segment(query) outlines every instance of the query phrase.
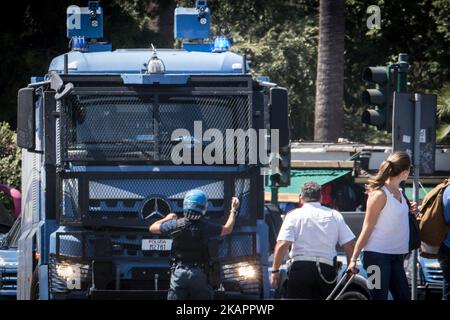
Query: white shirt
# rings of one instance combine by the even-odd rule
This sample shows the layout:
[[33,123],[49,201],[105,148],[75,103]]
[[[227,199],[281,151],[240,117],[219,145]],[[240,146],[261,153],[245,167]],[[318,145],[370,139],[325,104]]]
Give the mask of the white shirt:
[[394,196],[384,185],[381,189],[386,195],[386,203],[381,211],[375,226],[363,251],[370,251],[388,254],[406,254],[409,250],[409,217],[408,219],[409,207],[405,198],[401,195],[402,202],[398,201]]
[[325,258],[331,260],[337,255],[336,250],[336,244],[343,245],[356,237],[345,222],[342,215],[338,211],[330,209],[321,205],[317,202],[310,202],[305,204],[300,208],[296,209],[287,214],[281,227],[277,240],[280,241],[289,241],[294,243],[289,254],[290,258],[301,255],[305,256]]

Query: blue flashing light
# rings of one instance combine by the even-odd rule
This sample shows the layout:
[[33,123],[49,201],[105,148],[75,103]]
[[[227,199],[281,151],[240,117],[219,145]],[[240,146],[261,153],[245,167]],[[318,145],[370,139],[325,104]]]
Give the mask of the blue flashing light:
[[85,37],[83,36],[75,36],[73,37],[72,38],[72,50],[77,51],[86,51],[87,49],[87,42]]
[[213,52],[224,52],[229,50],[231,46],[230,42],[228,38],[224,36],[217,36],[214,42],[214,47],[212,51]]

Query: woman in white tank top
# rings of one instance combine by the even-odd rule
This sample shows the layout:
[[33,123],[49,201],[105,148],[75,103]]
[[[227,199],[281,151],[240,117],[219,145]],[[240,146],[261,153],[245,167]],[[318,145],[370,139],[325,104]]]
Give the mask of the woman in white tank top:
[[395,300],[409,300],[409,288],[403,264],[405,255],[409,252],[409,211],[418,211],[415,203],[408,204],[400,188],[400,183],[408,178],[410,171],[411,161],[407,152],[394,152],[381,164],[377,175],[369,179],[367,209],[362,230],[355,247],[349,267],[356,274],[356,263],[361,252],[363,250],[363,265],[370,277],[376,283],[370,282],[375,287],[370,290],[372,299],[377,300],[387,300],[389,290]]

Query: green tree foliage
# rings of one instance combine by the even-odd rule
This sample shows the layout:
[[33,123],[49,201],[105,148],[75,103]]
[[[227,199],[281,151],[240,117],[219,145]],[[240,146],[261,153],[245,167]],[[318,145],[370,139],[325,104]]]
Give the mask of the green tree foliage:
[[[0,60],[2,64],[0,71],[0,121],[8,121],[14,129],[16,125],[16,108],[17,90],[29,84],[31,76],[44,76],[47,72],[49,64],[54,57],[68,51],[68,40],[66,36],[66,8],[70,5],[87,6],[88,0],[17,0],[8,3],[8,8],[3,8],[0,23],[1,31],[0,38]],[[161,36],[157,33],[162,27],[157,18],[165,13],[168,7],[174,6],[174,1],[166,0],[153,1],[149,0],[114,0],[110,1],[100,1],[104,11],[104,38],[112,42],[114,48],[144,47],[148,48],[152,42],[158,46],[171,46],[174,41],[170,38]],[[171,25],[161,29],[172,29]]]
[[[214,25],[213,33],[228,35],[234,42],[233,51],[243,54],[247,52],[249,56],[253,75],[258,76],[269,76],[272,81],[289,89],[290,118],[291,122],[291,133],[294,138],[309,140],[313,138],[315,86],[317,56],[318,28],[317,1],[278,1],[259,0],[241,1],[236,0],[224,1],[214,0],[209,2],[213,14],[212,21]],[[186,5],[186,1],[179,2]]]
[[[311,24],[312,19],[295,22],[294,25],[284,25],[271,28],[257,43],[248,41],[239,42],[236,46],[236,50],[242,53],[247,52],[251,58],[251,64],[253,72],[256,76],[261,75],[268,75],[272,81],[288,88],[289,92],[290,117],[291,121],[291,132],[294,137],[301,137],[307,139],[312,139],[314,120],[313,114],[314,106],[316,58],[316,42],[317,28]],[[298,30],[295,34],[292,30]]]
[[20,174],[21,170],[21,154],[19,149],[16,144],[16,136],[15,132],[10,129],[9,124],[5,122],[1,122],[0,125],[0,183],[15,188],[20,189],[21,178]]
[[[411,62],[411,68],[408,80],[410,91],[435,92],[440,90],[445,82],[450,80],[450,2],[445,0],[394,1],[372,0],[346,0],[346,21],[344,91],[344,114],[345,128],[343,136],[350,140],[371,143],[390,143],[390,134],[378,131],[373,127],[361,124],[360,118],[364,107],[361,101],[361,93],[364,87],[361,74],[364,68],[369,66],[384,65],[396,61],[399,53],[404,52],[408,54]],[[233,50],[243,53],[245,48],[251,49],[252,71],[255,75],[268,75],[273,81],[289,88],[293,138],[308,140],[312,139],[317,55],[318,25],[318,1],[314,0],[230,1],[211,0],[210,4],[212,9],[216,33],[221,32],[231,36],[235,43]],[[381,10],[381,30],[369,30],[365,24],[369,15],[366,11],[370,5],[378,5]],[[193,1],[177,1],[181,4],[192,6]],[[447,120],[441,117],[441,121],[445,124]]]
[[437,110],[438,108],[438,120],[437,139],[438,142],[443,143],[450,144],[450,83],[446,83],[438,93]]
[[[409,55],[412,66],[409,78],[411,90],[446,94],[444,84],[450,81],[450,0],[400,0],[396,1],[376,0],[346,0],[346,20],[344,90],[344,137],[354,141],[373,143],[390,141],[388,135],[361,124],[360,118],[363,108],[360,97],[364,84],[361,77],[362,70],[368,66],[383,65],[396,61],[397,53],[404,52]],[[314,115],[318,28],[318,0],[230,0],[226,1],[210,0],[209,4],[213,13],[213,34],[224,33],[234,40],[233,50],[241,53],[248,49],[254,75],[267,75],[273,81],[289,88],[293,139],[312,140]],[[16,98],[18,89],[26,85],[31,75],[44,75],[52,58],[67,51],[65,16],[66,7],[71,4],[86,5],[86,0],[17,0],[8,4],[8,10],[3,10],[0,39],[2,68],[0,68],[0,121],[7,121],[15,128]],[[171,32],[173,21],[173,9],[175,5],[193,6],[196,1],[134,0],[101,1],[105,15],[105,38],[113,43],[114,48],[133,47],[149,47],[152,41],[157,47],[174,45]],[[376,4],[381,8],[381,30],[368,30],[365,23],[368,17],[367,6]],[[440,116],[442,127],[449,123],[448,116]]]
[[[362,69],[367,66],[384,65],[397,61],[398,54],[403,52],[408,54],[411,67],[408,79],[410,91],[435,93],[441,89],[450,76],[450,26],[449,22],[450,10],[450,1],[437,1],[426,0],[412,1],[403,0],[399,1],[347,0],[346,40],[345,102],[347,117],[346,131],[353,140],[372,142],[376,139],[383,142],[390,142],[389,135],[378,132],[374,135],[374,129],[365,130],[358,120],[364,108],[361,103],[360,95],[363,84],[361,77]],[[365,25],[368,16],[366,12],[367,6],[376,4],[381,8],[381,30],[368,30]]]

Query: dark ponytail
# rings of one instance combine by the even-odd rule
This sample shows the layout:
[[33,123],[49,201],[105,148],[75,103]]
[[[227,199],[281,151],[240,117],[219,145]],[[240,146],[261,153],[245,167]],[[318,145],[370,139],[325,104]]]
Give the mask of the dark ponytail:
[[367,188],[369,192],[375,190],[380,189],[385,183],[388,178],[397,176],[403,172],[409,169],[411,165],[411,161],[408,153],[402,151],[398,151],[391,154],[386,160],[382,162],[376,175],[369,178]]

